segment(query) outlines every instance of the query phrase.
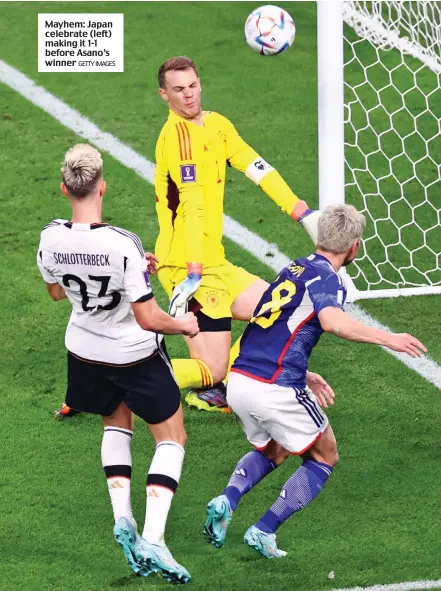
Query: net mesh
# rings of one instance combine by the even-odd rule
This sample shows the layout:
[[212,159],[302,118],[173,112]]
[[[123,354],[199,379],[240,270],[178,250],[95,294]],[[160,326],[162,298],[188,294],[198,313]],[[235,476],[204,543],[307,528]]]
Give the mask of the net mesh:
[[368,222],[359,257],[350,272],[359,290],[441,285],[441,216],[441,98],[440,85],[441,63],[441,10],[439,2],[423,1],[396,2],[392,1],[356,2],[343,2],[344,19],[345,95],[345,201],[357,206],[366,216]]

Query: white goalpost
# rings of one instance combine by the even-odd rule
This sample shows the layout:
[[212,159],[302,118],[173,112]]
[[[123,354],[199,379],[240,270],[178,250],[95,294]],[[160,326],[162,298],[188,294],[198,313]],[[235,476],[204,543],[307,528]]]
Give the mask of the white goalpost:
[[366,215],[367,227],[358,259],[349,269],[349,300],[407,295],[441,294],[441,7],[441,3],[429,0],[393,1],[356,1],[322,0],[317,2],[318,20],[319,176],[319,196],[320,210],[329,204],[346,202],[353,204]]

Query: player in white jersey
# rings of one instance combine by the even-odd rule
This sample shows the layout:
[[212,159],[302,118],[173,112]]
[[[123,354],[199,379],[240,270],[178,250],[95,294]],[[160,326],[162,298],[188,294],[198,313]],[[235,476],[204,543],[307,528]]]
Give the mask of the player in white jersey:
[[[169,509],[181,475],[186,437],[179,392],[163,342],[163,334],[182,334],[192,337],[198,333],[198,323],[192,312],[179,319],[172,318],[158,307],[151,290],[143,248],[140,240],[134,233],[101,222],[102,198],[107,187],[102,175],[102,156],[91,146],[79,144],[67,152],[62,168],[62,191],[69,198],[72,208],[72,221],[56,219],[42,230],[37,262],[51,298],[56,301],[67,297],[72,305],[72,312],[66,331],[65,342],[68,353],[68,375],[67,404],[80,411],[102,415],[104,427],[101,455],[115,520],[114,534],[133,570],[144,577],[156,571],[171,581],[187,582],[191,579],[188,571],[174,560],[164,541],[164,532]],[[134,425],[132,412],[147,422],[157,445],[147,477],[146,494],[146,517],[142,537],[138,535],[130,500],[130,483],[132,467],[131,446]]]
[[249,442],[256,448],[239,460],[222,495],[216,497],[208,504],[205,531],[209,541],[216,547],[223,546],[228,524],[242,497],[278,466],[291,454],[299,455],[303,462],[282,487],[279,497],[260,519],[245,532],[244,542],[267,558],[280,558],[287,554],[276,545],[276,529],[290,517],[302,509],[316,497],[326,484],[338,460],[337,444],[328,419],[317,403],[325,407],[334,400],[334,395],[327,385],[320,385],[308,370],[308,358],[324,330],[347,340],[383,345],[394,351],[404,352],[418,358],[426,349],[417,339],[407,334],[395,334],[364,325],[343,312],[346,290],[337,271],[355,259],[364,227],[364,217],[350,204],[328,207],[319,217],[317,251],[308,257],[297,259],[283,269],[262,297],[242,338],[239,356],[233,365],[227,388],[227,402],[240,421]]

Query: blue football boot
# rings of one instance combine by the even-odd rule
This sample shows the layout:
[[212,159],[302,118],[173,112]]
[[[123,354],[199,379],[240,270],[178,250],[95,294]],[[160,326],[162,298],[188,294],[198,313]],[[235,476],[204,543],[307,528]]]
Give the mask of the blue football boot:
[[204,527],[204,534],[207,538],[207,541],[217,548],[223,547],[228,527],[232,517],[232,512],[229,499],[224,495],[220,495],[209,502],[207,506],[207,518]]
[[154,572],[160,574],[170,582],[177,583],[186,583],[191,580],[191,576],[187,570],[174,559],[167,546],[153,544],[140,537],[136,546],[136,557],[137,561],[142,567],[144,572]]
[[244,538],[244,543],[253,548],[266,558],[280,558],[288,555],[285,551],[278,549],[276,542],[276,533],[271,534],[264,532],[253,525],[246,532]]
[[121,547],[130,567],[136,574],[140,574],[146,576],[151,573],[145,574],[145,570],[136,558],[136,547],[137,543],[140,538],[137,532],[136,524],[124,517],[120,517],[115,523],[113,531],[115,539]]

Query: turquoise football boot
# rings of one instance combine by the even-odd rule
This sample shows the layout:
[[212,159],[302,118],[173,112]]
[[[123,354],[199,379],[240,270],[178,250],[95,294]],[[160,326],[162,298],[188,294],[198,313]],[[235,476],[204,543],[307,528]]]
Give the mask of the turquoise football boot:
[[244,538],[244,543],[253,548],[266,558],[280,558],[288,555],[285,551],[278,549],[276,541],[276,533],[271,534],[264,532],[253,525],[246,532]]
[[209,502],[207,506],[207,518],[204,527],[204,534],[207,538],[207,541],[217,548],[223,547],[228,527],[232,517],[232,512],[229,499],[224,495],[220,495]]
[[140,537],[136,546],[136,558],[138,563],[142,566],[143,572],[154,572],[160,574],[171,583],[188,583],[191,579],[190,573],[174,559],[167,546],[163,546],[149,543],[144,538]]
[[130,520],[124,517],[120,517],[115,523],[113,531],[115,539],[121,547],[130,567],[136,574],[140,574],[143,576],[147,576],[152,573],[146,574],[146,570],[138,561],[136,557],[136,547],[137,543],[140,538],[137,532],[136,523],[131,522]]

